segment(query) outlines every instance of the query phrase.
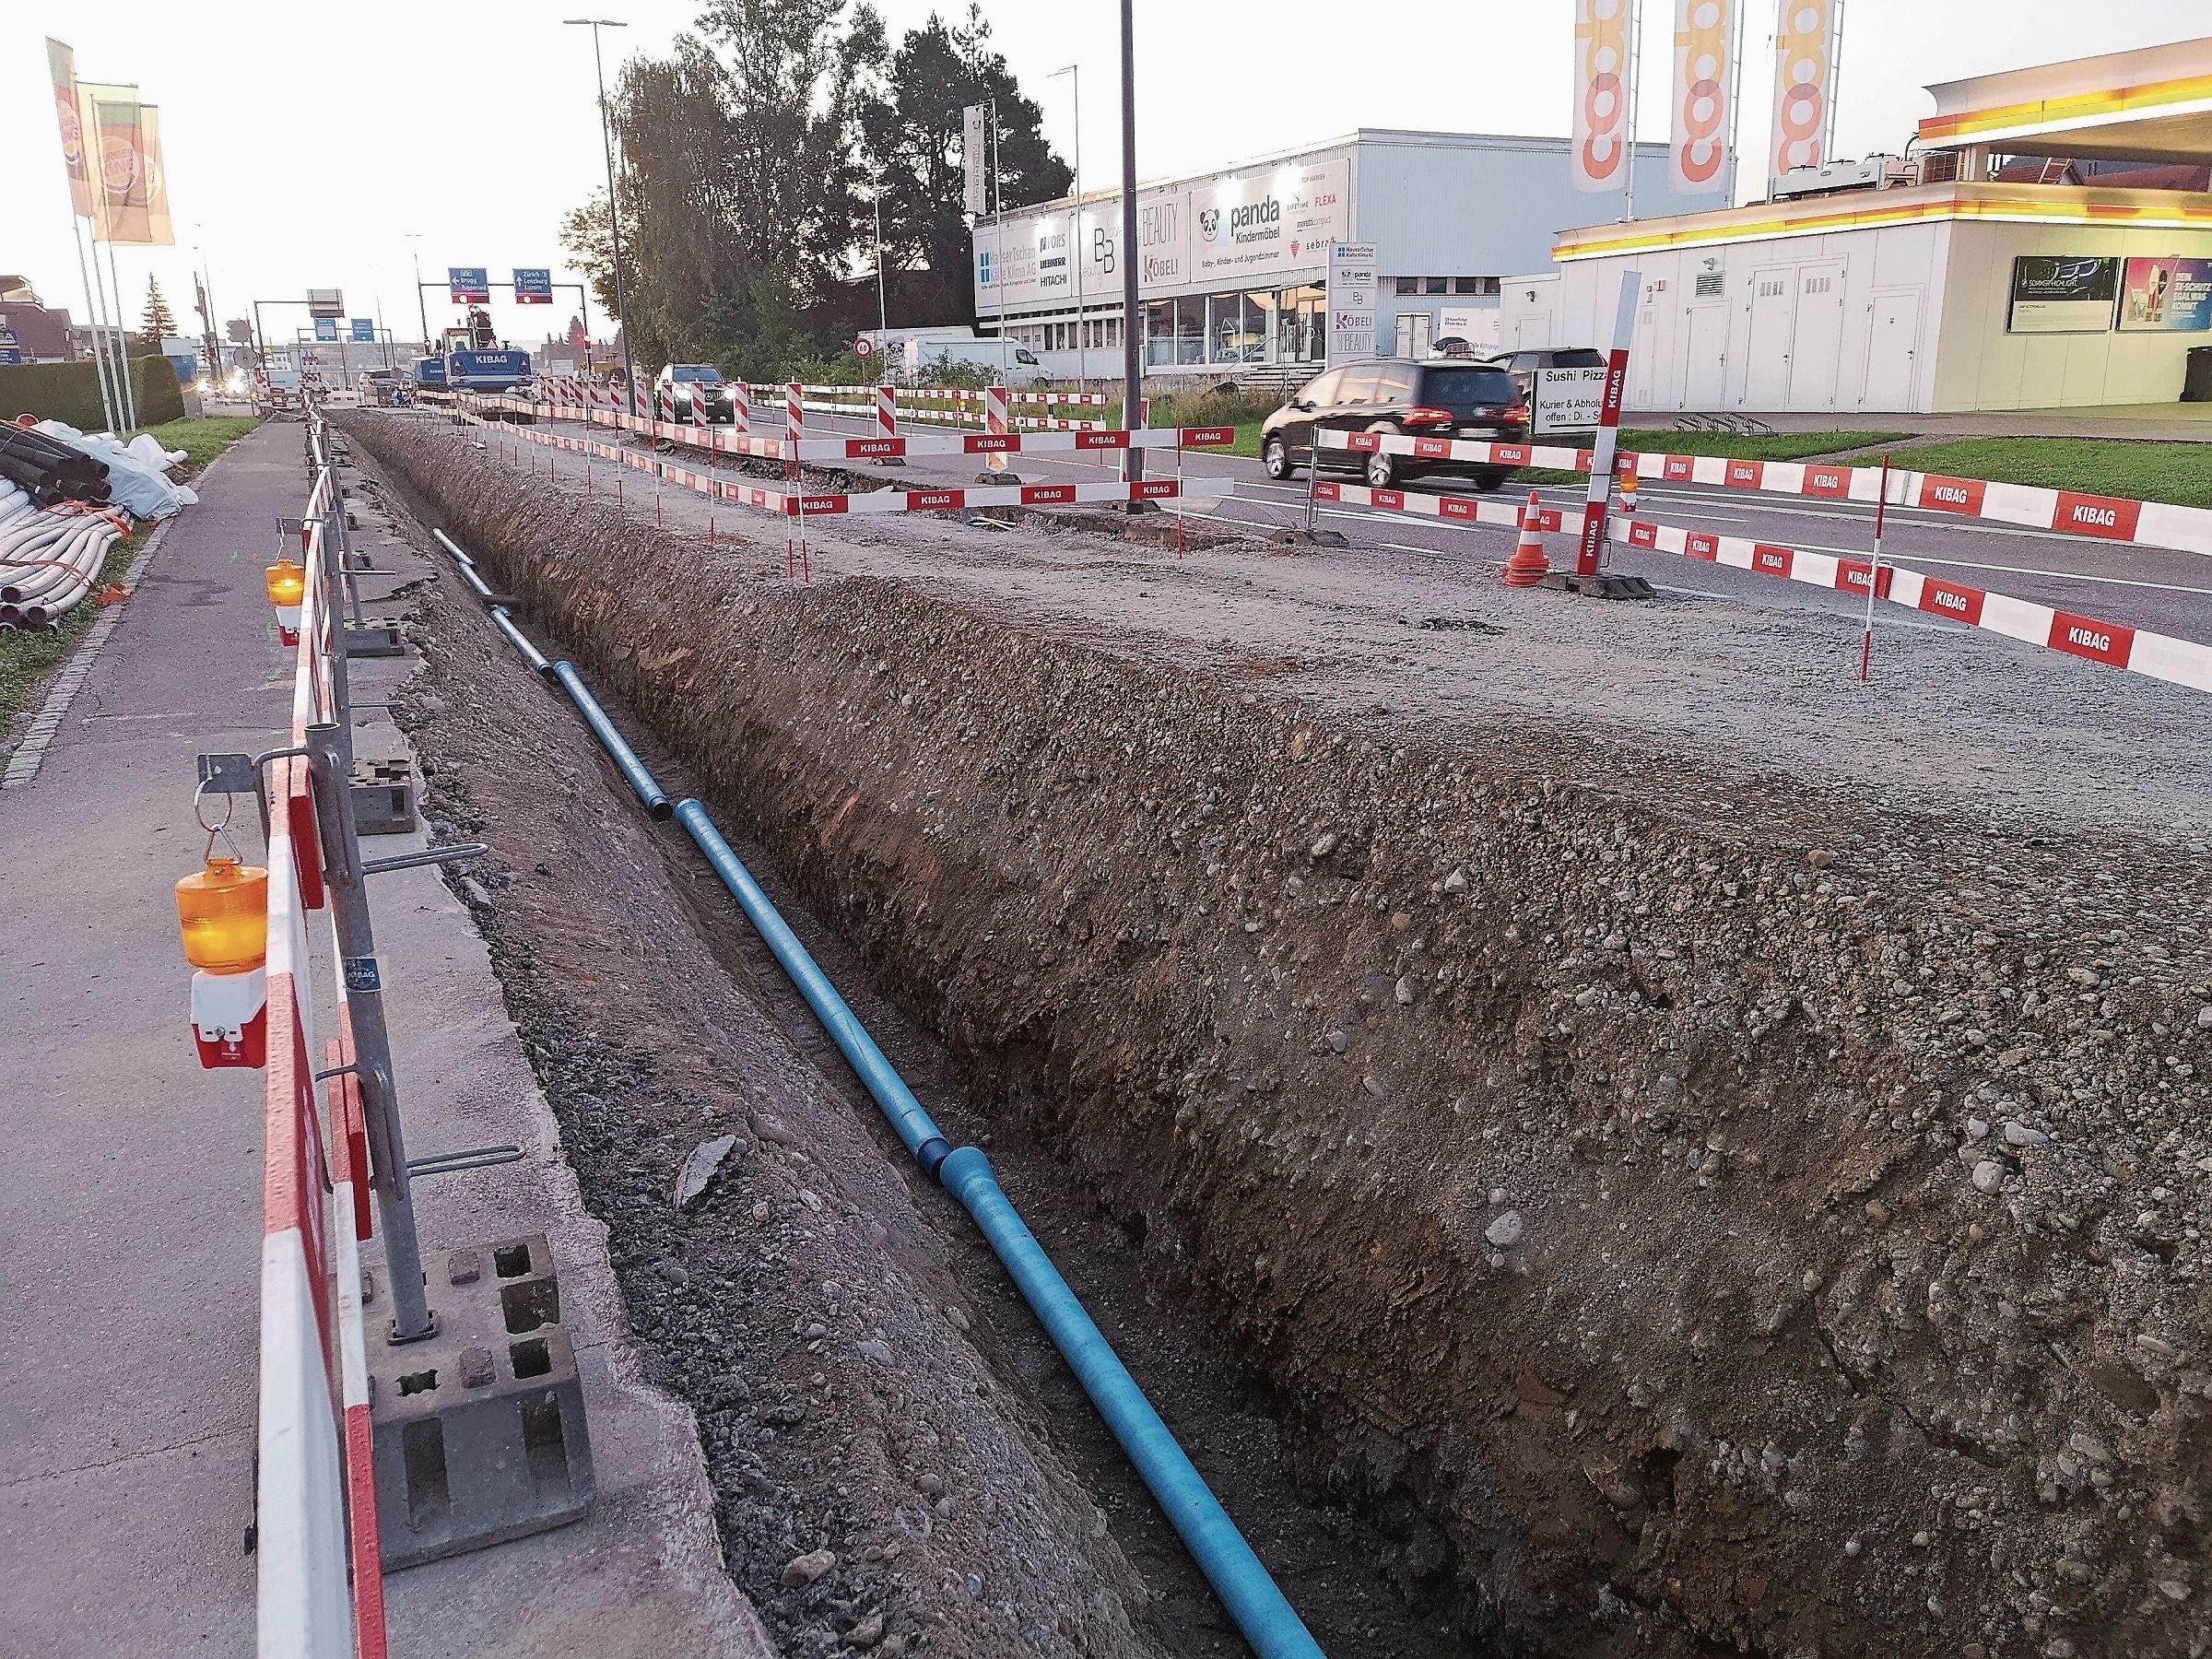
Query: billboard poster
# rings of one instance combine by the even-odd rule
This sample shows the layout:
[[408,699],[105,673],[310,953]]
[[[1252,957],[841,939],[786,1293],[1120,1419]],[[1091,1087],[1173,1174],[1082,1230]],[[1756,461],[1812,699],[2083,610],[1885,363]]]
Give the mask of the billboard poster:
[[1796,168],[1821,166],[1827,159],[1826,149],[1830,125],[1840,6],[1837,0],[1779,0],[1775,35],[1776,77],[1770,171],[1776,178]]
[[517,267],[512,270],[514,302],[518,304],[549,304],[553,301],[550,268],[530,268]]
[[2119,281],[2119,260],[2112,257],[2064,256],[2018,256],[2013,261],[2006,332],[2018,334],[2100,333],[2112,328]]
[[1630,153],[1628,125],[1631,98],[1631,58],[1637,21],[1635,0],[1576,0],[1573,37],[1574,61],[1571,164],[1573,186],[1579,191],[1594,193],[1625,190],[1629,182],[1627,165]]
[[1140,200],[1137,211],[1137,252],[1140,290],[1178,288],[1190,282],[1190,193],[1186,190],[1168,190]]
[[80,98],[89,104],[95,182],[96,223],[100,238],[117,244],[146,245],[155,241],[149,211],[141,112],[135,88],[85,85],[80,85]]
[[1594,430],[1599,428],[1609,370],[1605,367],[1542,368],[1535,378],[1532,436],[1547,436],[1563,432]]
[[1738,0],[1677,0],[1674,39],[1674,76],[1670,90],[1670,171],[1675,193],[1685,195],[1716,194],[1727,188],[1726,166],[1733,89],[1736,70],[1734,51]]
[[449,287],[452,303],[488,302],[489,298],[488,267],[449,267]]
[[985,185],[984,106],[977,104],[964,107],[963,121],[964,210],[972,218],[980,218],[988,207]]
[[2118,324],[2120,331],[2212,332],[2212,258],[2137,257],[2125,260]]
[[1348,232],[1347,162],[1341,158],[1309,163],[1291,163],[1262,172],[1231,174],[1191,189],[1193,278],[1240,282],[1252,276],[1266,276],[1323,263],[1323,252]]
[[1329,247],[1325,295],[1327,308],[1326,364],[1330,367],[1375,356],[1378,287],[1378,245],[1371,243],[1336,243]]

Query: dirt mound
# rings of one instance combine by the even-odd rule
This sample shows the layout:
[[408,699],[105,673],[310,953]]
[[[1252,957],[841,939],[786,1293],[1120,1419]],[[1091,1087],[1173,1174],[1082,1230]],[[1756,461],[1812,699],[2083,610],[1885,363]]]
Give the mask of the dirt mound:
[[2206,1324],[2200,1231],[2212,1171],[2203,1068],[2212,1053],[2204,850],[1886,811],[1841,793],[1668,761],[1530,721],[1410,735],[1382,715],[1346,721],[1266,695],[1267,665],[1203,682],[1134,640],[1049,638],[873,580],[795,591],[756,566],[543,491],[420,424],[365,417],[347,423],[451,514],[453,528],[677,747],[895,994],[968,1059],[974,1092],[1053,1145],[1143,1238],[1156,1273],[1210,1315],[1253,1392],[1280,1420],[1296,1476],[1394,1529],[1432,1598],[1458,1600],[1465,1630],[1527,1653],[1692,1652],[1707,1641],[1768,1653],[2197,1654],[2205,1651]]

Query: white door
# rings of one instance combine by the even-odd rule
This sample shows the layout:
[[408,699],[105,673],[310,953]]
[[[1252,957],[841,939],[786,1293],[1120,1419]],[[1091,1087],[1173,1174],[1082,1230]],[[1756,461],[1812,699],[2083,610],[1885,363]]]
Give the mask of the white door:
[[1914,393],[1921,295],[1919,289],[1878,291],[1872,299],[1867,363],[1861,408],[1883,412],[1910,412]]
[[1757,268],[1750,278],[1748,354],[1740,406],[1761,412],[1782,410],[1787,405],[1796,283],[1794,266]]
[[1399,313],[1395,319],[1395,355],[1401,358],[1424,359],[1429,355],[1433,336],[1434,319],[1430,313],[1425,312]]
[[1788,407],[1799,410],[1827,410],[1836,407],[1841,341],[1845,265],[1841,262],[1824,262],[1799,266],[1790,375]]
[[1659,406],[1656,396],[1657,324],[1655,308],[1645,306],[1640,311],[1635,327],[1630,362],[1630,380],[1626,391],[1627,407],[1646,411]]
[[1510,344],[1513,349],[1540,349],[1551,346],[1552,333],[1551,313],[1547,311],[1520,316],[1516,319],[1513,340]]
[[1724,303],[1712,303],[1692,307],[1688,313],[1688,347],[1683,407],[1690,411],[1712,412],[1720,410],[1724,394],[1726,369],[1727,309]]

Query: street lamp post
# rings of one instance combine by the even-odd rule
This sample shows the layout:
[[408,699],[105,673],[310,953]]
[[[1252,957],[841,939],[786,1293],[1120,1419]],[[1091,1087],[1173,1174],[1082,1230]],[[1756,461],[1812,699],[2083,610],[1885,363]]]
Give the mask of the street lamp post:
[[419,248],[420,233],[406,233],[406,238],[411,243],[410,253],[417,290],[418,309],[418,320],[422,333],[422,351],[426,356],[429,355],[431,343],[427,322],[427,306],[423,298],[424,290],[419,273]]
[[563,20],[566,25],[589,27],[593,31],[595,76],[597,84],[609,198],[610,231],[617,307],[622,332],[625,382],[623,405],[636,414],[634,358],[625,291],[618,201],[611,143],[611,125],[604,85],[604,72],[599,32],[602,28],[628,27],[624,21],[607,19],[575,18]]
[[[1122,244],[1124,309],[1124,428],[1135,429],[1141,418],[1142,359],[1142,319],[1136,256],[1137,242],[1133,0],[1121,0],[1121,66],[1123,114]],[[1124,452],[1125,477],[1134,482],[1143,477],[1143,451],[1134,447]]]
[[1055,78],[1062,74],[1070,76],[1073,100],[1074,224],[1076,287],[1079,390],[1088,390],[1088,343],[1085,312],[1085,266],[1088,253],[1082,238],[1082,178],[1080,161],[1080,126],[1079,65],[1071,64],[1048,75],[1047,78]]

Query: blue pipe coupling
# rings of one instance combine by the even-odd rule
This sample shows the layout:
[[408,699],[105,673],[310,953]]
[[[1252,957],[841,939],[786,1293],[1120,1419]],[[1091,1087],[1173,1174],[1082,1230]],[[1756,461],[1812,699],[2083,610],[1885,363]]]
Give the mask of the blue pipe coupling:
[[666,821],[673,812],[669,797],[599,705],[568,661],[552,662],[549,672],[560,683],[653,821]]
[[1254,1651],[1263,1659],[1323,1659],[1321,1649],[1002,1190],[985,1155],[973,1147],[962,1147],[943,1159],[938,1178],[971,1214]]
[[935,1174],[949,1148],[939,1129],[709,818],[700,802],[688,797],[675,806],[675,819],[690,836],[807,1003],[925,1173]]

